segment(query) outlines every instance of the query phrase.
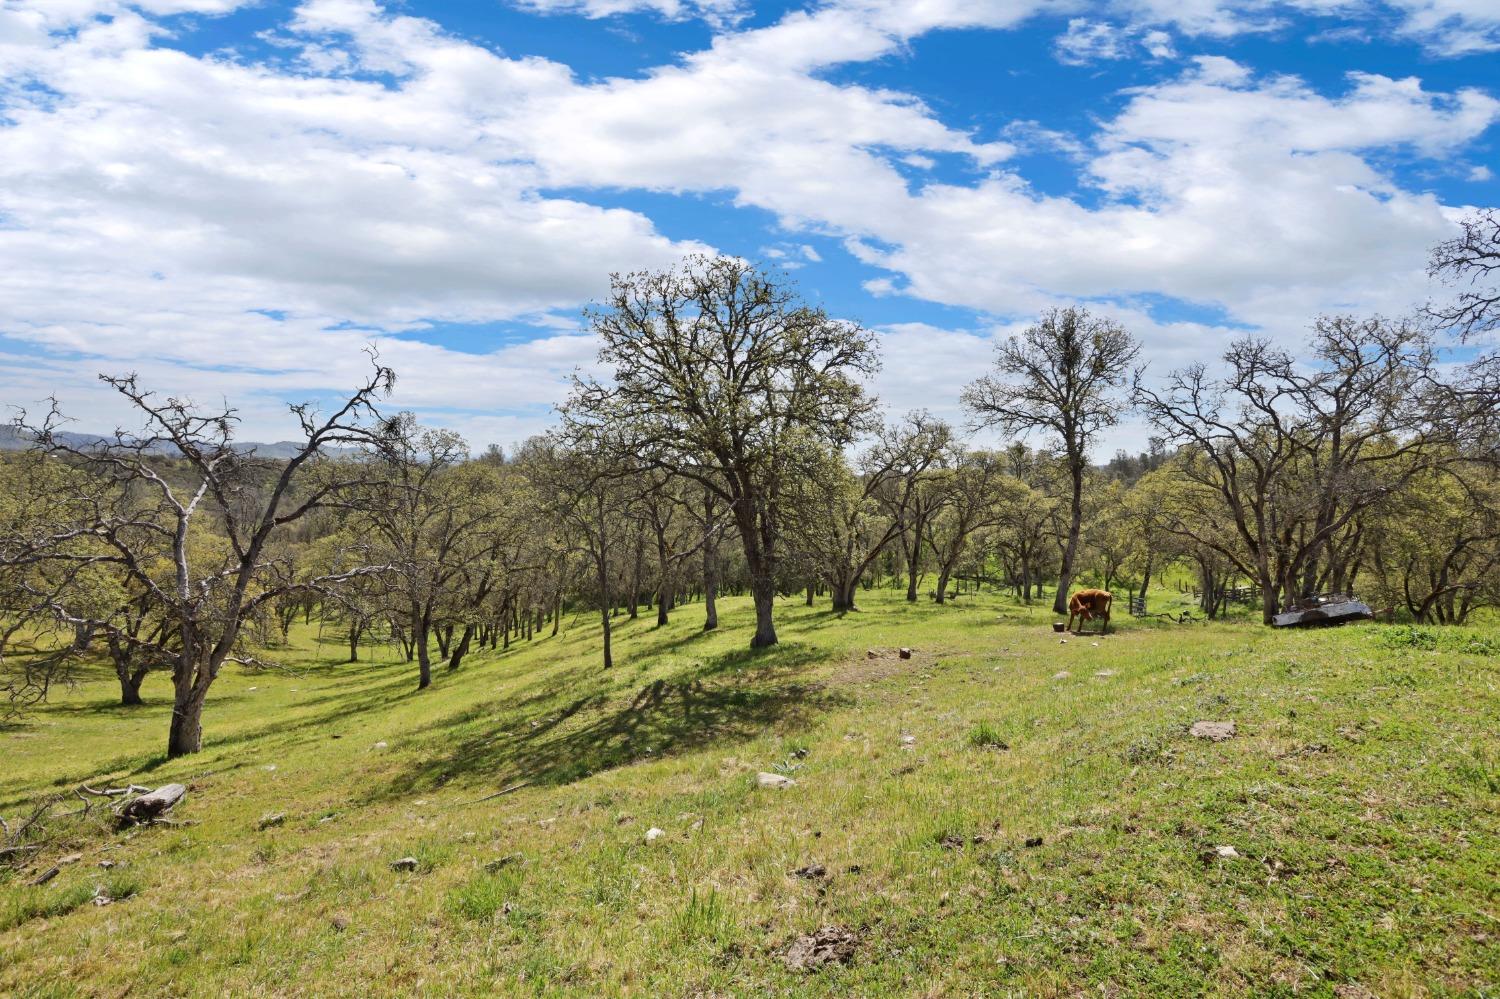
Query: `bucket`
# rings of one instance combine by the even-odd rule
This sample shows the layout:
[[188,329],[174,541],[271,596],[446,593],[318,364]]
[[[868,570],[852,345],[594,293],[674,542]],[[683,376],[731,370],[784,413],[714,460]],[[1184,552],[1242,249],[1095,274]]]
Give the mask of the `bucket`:
[[1054,633],[1063,633],[1065,630],[1065,623],[1061,622],[1054,622],[1053,627],[1052,625]]

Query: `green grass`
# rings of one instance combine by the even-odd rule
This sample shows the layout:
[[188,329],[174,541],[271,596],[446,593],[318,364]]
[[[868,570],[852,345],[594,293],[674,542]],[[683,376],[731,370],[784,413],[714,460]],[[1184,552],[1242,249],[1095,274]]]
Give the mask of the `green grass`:
[[[701,635],[699,605],[680,608],[667,628],[620,620],[615,670],[599,669],[596,631],[582,615],[557,636],[474,657],[418,695],[414,668],[389,656],[348,666],[336,638],[303,628],[279,655],[292,672],[228,670],[209,697],[202,754],[164,761],[168,684],[148,679],[146,708],[120,708],[105,670],[36,713],[0,728],[0,816],[17,817],[37,798],[93,781],[190,784],[175,827],[116,833],[82,822],[28,871],[0,877],[0,994],[385,995],[1327,995],[1491,995],[1500,976],[1500,631],[1489,625],[1452,631],[1363,626],[1281,634],[1242,621],[1181,626],[1119,620],[1110,636],[1057,639],[1048,612],[989,595],[908,606],[894,592],[872,591],[845,617],[789,599],[778,607],[782,645],[756,654],[744,648],[753,618],[745,600],[723,601],[721,632]],[[788,971],[780,956],[794,937],[828,923],[851,928],[861,939],[853,961],[811,974]],[[1235,720],[1239,735],[1218,745],[1187,736],[1195,719]],[[44,887],[25,882],[68,852],[84,854]],[[758,771],[784,772],[798,783],[782,791],[756,786]],[[120,891],[110,906],[87,904],[108,877]],[[393,872],[391,861],[412,856],[418,871]]]

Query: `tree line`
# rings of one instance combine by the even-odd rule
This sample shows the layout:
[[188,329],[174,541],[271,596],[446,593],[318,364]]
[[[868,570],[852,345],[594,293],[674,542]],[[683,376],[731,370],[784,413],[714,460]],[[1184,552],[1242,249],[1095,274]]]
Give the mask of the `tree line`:
[[[957,428],[923,410],[887,418],[866,388],[880,366],[875,335],[802,300],[780,276],[734,258],[695,257],[669,270],[615,275],[609,296],[586,314],[600,345],[601,377],[576,376],[555,428],[506,453],[495,446],[476,456],[460,435],[381,408],[397,377],[372,354],[369,376],[332,410],[292,406],[302,436],[291,458],[265,458],[236,443],[236,413],[154,395],[132,376],[103,378],[139,416],[141,427],[86,446],[61,433],[58,406],[16,419],[31,448],[0,461],[0,678],[13,706],[36,702],[91,655],[113,663],[124,704],[139,703],[143,680],[160,671],[173,683],[168,755],[198,751],[207,692],[228,662],[264,667],[299,619],[341,636],[352,662],[375,642],[399,647],[422,690],[472,652],[557,633],[570,613],[598,615],[603,668],[613,666],[612,628],[619,618],[694,612],[713,631],[723,593],[749,593],[754,610],[753,648],[776,644],[776,598],[797,594],[851,613],[868,587],[884,584],[941,604],[982,583],[1030,603],[1051,590],[1057,613],[1078,580],[1144,595],[1172,565],[1195,572],[1205,614],[1217,616],[1236,581],[1254,588],[1265,621],[1293,600],[1325,590],[1354,591],[1422,622],[1457,623],[1500,599],[1500,355],[1482,349],[1495,332],[1500,226],[1485,212],[1433,253],[1432,273],[1459,286],[1456,300],[1407,318],[1320,316],[1300,357],[1255,336],[1233,341],[1220,359],[1157,375],[1140,365],[1140,345],[1120,324],[1082,308],[1055,308],[997,349],[994,367],[963,390],[966,425]],[[1130,411],[1154,428],[1150,452],[1094,463],[1099,437]],[[1465,361],[1440,359],[1441,337],[1469,347]]]

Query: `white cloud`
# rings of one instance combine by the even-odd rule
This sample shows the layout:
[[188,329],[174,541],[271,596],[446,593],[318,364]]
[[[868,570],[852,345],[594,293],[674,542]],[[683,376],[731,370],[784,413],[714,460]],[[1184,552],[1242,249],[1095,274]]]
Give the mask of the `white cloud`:
[[975,186],[930,185],[865,228],[880,244],[852,243],[864,260],[902,275],[908,294],[1000,313],[1026,312],[1048,301],[1066,298],[1127,297],[1143,291],[1220,306],[1234,319],[1291,332],[1316,311],[1350,307],[1401,312],[1424,295],[1426,250],[1450,231],[1442,206],[1432,195],[1404,191],[1366,157],[1373,151],[1405,146],[1436,157],[1475,137],[1500,115],[1500,102],[1472,90],[1450,95],[1428,93],[1415,81],[1356,74],[1342,97],[1325,97],[1292,78],[1256,79],[1226,60],[1207,60],[1179,79],[1138,90],[1119,116],[1103,125],[1087,164],[1087,178],[1106,198],[1093,210],[1065,198],[1037,196],[1015,177],[1000,173]]
[[[841,64],[900,55],[910,40],[937,28],[1011,27],[1040,12],[1077,15],[1080,38],[1094,29],[1084,0],[835,0],[755,30],[720,32],[711,47],[637,78],[585,83],[556,61],[505,56],[364,0],[307,0],[271,38],[289,59],[260,62],[193,56],[154,45],[161,13],[221,14],[238,0],[12,0],[0,9],[0,316],[11,340],[84,355],[81,363],[27,353],[0,377],[0,400],[19,401],[58,386],[89,413],[92,370],[135,367],[167,389],[228,394],[269,422],[277,399],[342,387],[358,375],[359,345],[373,338],[403,373],[400,404],[426,407],[485,443],[506,428],[532,427],[592,346],[567,328],[574,308],[602,290],[609,270],[661,265],[702,244],[665,238],[645,215],[549,193],[562,188],[724,193],[775,215],[787,231],[770,247],[791,263],[818,260],[803,231],[838,237],[880,272],[864,284],[875,295],[905,294],[1009,317],[1072,298],[1101,300],[1151,337],[1154,354],[1202,344],[1210,326],[1152,322],[1141,297],[1154,294],[1219,305],[1231,318],[1292,334],[1319,308],[1403,308],[1420,296],[1425,248],[1448,233],[1449,210],[1429,194],[1404,190],[1377,165],[1384,151],[1450,159],[1497,118],[1496,100],[1478,92],[1432,93],[1416,81],[1357,74],[1333,97],[1292,78],[1259,76],[1229,59],[1200,57],[1186,74],[1138,90],[1090,136],[1064,136],[1024,122],[998,132],[1017,144],[945,125],[931,108],[905,93],[833,81],[825,71]],[[881,388],[899,406],[954,401],[983,336],[893,326]],[[1146,21],[1206,32],[1262,23],[1283,5],[1121,0],[1106,9],[1132,46],[1169,58],[1172,38]],[[393,335],[431,321],[482,322],[500,318],[535,323],[549,334],[532,343],[468,355]],[[1019,143],[1066,151],[1093,197],[1087,202],[1037,194],[1009,165]],[[942,156],[967,162],[978,181],[925,180]],[[644,3],[670,18],[731,5]],[[550,5],[601,17],[614,0]],[[499,424],[481,411],[530,413]]]
[[535,12],[553,14],[576,14],[595,19],[634,13],[650,13],[669,20],[701,19],[713,25],[734,24],[748,13],[748,0],[515,0],[518,7]]
[[1055,51],[1060,62],[1072,65],[1084,65],[1095,61],[1123,59],[1130,52],[1127,36],[1115,25],[1106,22],[1092,21],[1085,18],[1073,18],[1068,21],[1067,31],[1055,40]]

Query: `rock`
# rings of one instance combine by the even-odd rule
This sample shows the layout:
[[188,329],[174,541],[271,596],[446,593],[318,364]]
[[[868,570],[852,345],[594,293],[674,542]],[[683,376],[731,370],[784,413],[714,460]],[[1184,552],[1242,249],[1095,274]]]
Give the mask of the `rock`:
[[945,849],[956,850],[960,850],[964,848],[966,844],[964,838],[959,835],[949,834],[941,838],[939,842],[940,846]]
[[79,862],[83,859],[83,854],[79,853],[72,853],[61,858],[56,862],[60,866],[68,865]]
[[1092,644],[1091,642],[1091,647],[1100,647],[1100,643],[1098,642],[1093,642]]
[[823,864],[812,863],[796,869],[793,873],[796,877],[807,879],[820,879],[826,876],[827,872],[826,868]]
[[901,735],[900,743],[904,746],[909,747],[914,746],[916,741],[915,736],[909,734]]
[[757,776],[757,784],[762,787],[784,789],[796,786],[797,781],[784,776],[767,772],[760,772]]
[[1071,673],[1067,670],[1063,670],[1053,674],[1053,679],[1064,679],[1070,677]]
[[1059,644],[1067,644],[1068,640],[1064,638],[1059,640]]
[[833,963],[847,963],[853,958],[858,942],[854,933],[842,927],[829,925],[822,927],[814,933],[798,937],[785,952],[783,959],[786,966],[793,971],[811,972]]
[[415,872],[420,866],[417,858],[408,856],[392,862],[390,866],[393,871],[402,872]]
[[1028,848],[1033,848],[1042,846],[1044,841],[1042,836],[1036,836],[1028,838],[1024,842],[1024,846]]
[[379,749],[383,749],[388,747],[388,743],[384,740],[375,742],[372,748]]
[[247,688],[247,692],[253,692],[258,690],[258,686],[252,686]]
[[1236,848],[1230,845],[1220,845],[1213,848],[1216,856],[1223,859],[1234,859],[1240,856]]
[[662,837],[666,835],[664,831],[656,826],[648,829],[645,835],[645,842],[650,843],[654,842]]
[[98,867],[106,870],[114,868],[116,866],[116,862],[112,860],[106,859],[98,862]]
[[280,826],[284,824],[286,817],[285,813],[268,813],[260,818],[257,824],[257,830],[264,830],[268,828]]
[[867,660],[873,660],[878,658],[878,653],[872,649],[868,649],[866,653]]
[[702,829],[704,821],[701,817],[692,823],[690,827],[692,830],[697,831]]
[[518,853],[513,853],[508,855],[491,860],[486,863],[484,868],[487,873],[495,873],[507,867],[521,862],[524,858],[522,854]]
[[913,652],[911,648],[905,647],[899,648],[899,658],[903,660],[908,660],[912,658]]
[[337,932],[342,932],[348,927],[349,923],[348,919],[342,915],[334,915],[330,921],[333,929]]
[[1236,724],[1232,721],[1225,722],[1200,720],[1192,724],[1188,733],[1194,737],[1211,741],[1216,743],[1228,740],[1236,735]]
[[1116,672],[1112,670],[1101,670],[1093,674],[1097,677],[1102,677],[1106,678],[1116,675]]

